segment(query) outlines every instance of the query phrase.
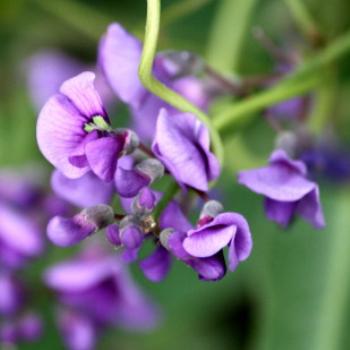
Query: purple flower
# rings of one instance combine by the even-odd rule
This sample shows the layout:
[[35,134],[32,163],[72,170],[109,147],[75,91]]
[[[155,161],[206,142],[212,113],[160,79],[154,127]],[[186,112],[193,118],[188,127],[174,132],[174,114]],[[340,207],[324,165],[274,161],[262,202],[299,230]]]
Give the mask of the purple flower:
[[67,218],[59,216],[53,217],[48,224],[47,231],[48,238],[56,245],[64,247],[74,245],[101,229],[105,228],[114,221],[114,212],[110,206],[101,204],[83,210],[71,218]]
[[0,277],[0,314],[7,316],[12,315],[18,312],[21,307],[23,303],[24,296],[24,292],[22,284],[13,276],[6,272],[1,272]]
[[99,179],[96,175],[91,172],[89,172],[77,179],[70,179],[66,177],[56,169],[52,174],[51,181],[51,187],[58,196],[66,200],[72,204],[82,208],[102,204],[110,204],[114,191],[114,187],[112,183],[107,183]]
[[0,262],[6,266],[13,268],[21,267],[28,259],[39,256],[42,252],[44,247],[43,238],[40,231],[35,222],[18,211],[4,205],[0,203]]
[[220,166],[214,154],[210,152],[210,141],[208,129],[193,115],[188,113],[181,113],[172,117],[162,108],[158,117],[155,138],[152,146],[152,150],[159,160],[161,160],[180,185],[192,187],[201,191],[207,191],[209,181],[213,180],[219,176],[220,170]]
[[157,319],[157,314],[153,305],[141,292],[133,282],[117,256],[114,255],[96,254],[95,255],[78,257],[73,260],[60,263],[48,269],[45,274],[45,283],[58,294],[60,302],[66,307],[88,317],[94,322],[101,325],[117,325],[128,328],[135,329],[149,329],[155,326]]
[[109,119],[102,105],[101,99],[94,86],[95,73],[90,72],[84,72],[62,84],[59,94],[54,95],[44,106],[40,113],[37,125],[37,138],[40,150],[47,159],[68,178],[79,178],[91,170],[100,178],[105,181],[112,181],[118,159],[130,144],[134,142],[132,134],[125,130],[121,132],[114,132],[110,125]]
[[169,235],[167,243],[168,248],[177,258],[185,263],[194,269],[198,274],[199,278],[208,281],[215,281],[219,280],[223,278],[226,272],[226,266],[224,258],[222,251],[219,252],[212,256],[204,258],[198,258],[193,256],[186,252],[183,246],[184,239],[187,237],[185,232],[178,231],[174,231]]
[[201,258],[205,258],[213,256],[222,250],[224,247],[229,246],[228,255],[228,265],[230,270],[234,271],[240,262],[246,260],[250,255],[252,247],[252,240],[249,227],[245,219],[240,214],[228,212],[219,214],[213,218],[208,222],[201,225],[195,229],[189,230],[186,237],[183,242],[184,250],[189,254],[195,257]]
[[283,150],[277,150],[271,155],[269,165],[263,168],[245,171],[239,174],[238,181],[253,191],[265,196],[265,211],[269,219],[275,221],[282,226],[286,227],[292,220],[295,215],[299,215],[314,226],[316,228],[323,228],[325,224],[320,201],[319,189],[317,184],[307,179],[307,171],[303,162],[299,161],[291,160]]
[[[142,44],[138,39],[127,32],[117,23],[113,23],[108,28],[100,43],[99,52],[99,63],[107,79],[116,95],[125,103],[130,105],[134,119],[134,129],[143,140],[151,141],[153,138],[157,116],[160,108],[166,108],[170,114],[177,113],[175,109],[154,95],[148,92],[142,85],[138,76],[138,68],[140,61],[142,49]],[[176,79],[175,74],[169,67],[169,63],[164,55],[157,55],[154,66],[154,74],[163,83],[176,91],[188,99],[199,107],[205,109],[208,105],[208,95],[200,81],[196,78],[191,76],[187,76]]]

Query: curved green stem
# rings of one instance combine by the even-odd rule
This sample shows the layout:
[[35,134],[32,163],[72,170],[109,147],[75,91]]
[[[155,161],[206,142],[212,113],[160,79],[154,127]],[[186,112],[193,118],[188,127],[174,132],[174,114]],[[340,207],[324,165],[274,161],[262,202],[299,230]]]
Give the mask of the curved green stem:
[[139,71],[140,80],[147,89],[174,107],[184,112],[192,113],[195,115],[206,125],[210,132],[214,150],[221,164],[223,160],[223,148],[221,138],[217,131],[213,126],[211,121],[207,115],[183,97],[167,87],[155,78],[152,73],[153,64],[156,52],[160,23],[160,0],[147,0],[147,14],[144,44]]

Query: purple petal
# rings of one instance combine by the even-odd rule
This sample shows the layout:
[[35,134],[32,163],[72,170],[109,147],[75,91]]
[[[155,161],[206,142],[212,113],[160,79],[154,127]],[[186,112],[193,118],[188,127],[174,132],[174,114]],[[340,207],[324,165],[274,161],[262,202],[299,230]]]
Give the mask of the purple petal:
[[92,171],[101,179],[108,182],[113,180],[114,175],[116,170],[118,159],[122,150],[123,150],[124,143],[122,139],[118,134],[113,136],[105,137],[89,142],[85,147],[87,159]]
[[61,85],[60,92],[67,97],[71,101],[81,114],[87,117],[100,116],[106,117],[106,113],[104,110],[100,96],[97,91],[94,84],[95,74],[87,71],[82,73],[78,75],[73,78],[66,81]]
[[62,95],[55,95],[45,104],[39,115],[37,126],[37,139],[40,150],[48,161],[62,172],[66,176],[72,178],[77,178],[82,176],[89,170],[88,167],[79,168],[70,163],[69,158],[84,140],[86,135],[83,129],[84,125],[87,121],[86,117],[81,114],[68,98]]
[[6,273],[1,273],[0,278],[0,291],[1,289],[0,298],[0,314],[7,316],[11,315],[17,312],[22,305],[23,301],[24,293],[22,285],[12,276]]
[[23,255],[25,257],[33,257],[39,255],[43,250],[43,239],[40,231],[36,224],[20,213],[12,209],[6,207],[0,204],[0,243],[6,246],[8,250],[12,250],[17,254]]
[[77,258],[73,260],[68,261],[57,264],[46,270],[44,277],[45,283],[51,288],[60,292],[70,292],[75,293],[86,290],[95,286],[110,276],[120,271],[122,267],[119,260],[113,256],[107,257],[100,259],[81,259]]
[[208,187],[208,181],[213,180],[212,175],[217,173],[217,169],[209,169],[214,163],[208,160],[210,153],[209,149],[198,143],[197,137],[203,132],[204,125],[193,115],[188,113],[181,113],[173,116],[169,116],[165,109],[161,109],[157,122],[155,140],[151,148],[155,154],[165,165],[180,184],[192,187],[202,191],[207,191]]
[[119,226],[116,224],[110,224],[106,229],[106,237],[109,242],[113,245],[117,247],[119,247],[122,243],[120,239],[120,237]]
[[273,164],[268,167],[240,172],[238,179],[238,182],[256,193],[264,195],[269,198],[277,201],[290,202],[299,200],[315,188],[315,184],[312,182],[306,179],[292,168],[289,167],[282,164]]
[[91,319],[87,317],[77,313],[73,313],[72,311],[61,311],[59,317],[58,324],[59,322],[59,328],[62,333],[63,338],[66,345],[70,350],[91,350],[95,349],[95,344],[97,339],[96,328]]
[[298,202],[296,209],[299,215],[303,217],[307,221],[315,227],[315,228],[320,229],[325,227],[325,222],[321,204],[320,203],[320,196],[318,187],[316,187],[314,191],[311,192]]
[[144,237],[143,233],[141,231],[136,225],[130,224],[120,230],[120,238],[122,243],[126,248],[130,249],[134,249],[140,247]]
[[151,255],[141,261],[139,265],[143,272],[146,277],[150,280],[154,282],[159,282],[163,280],[166,276],[169,271],[171,262],[170,256],[167,250],[161,246],[158,246]]
[[43,332],[43,326],[41,318],[36,314],[34,313],[28,313],[21,317],[18,324],[18,333],[21,339],[31,342],[38,340],[41,336]]
[[230,226],[224,226],[205,229],[200,230],[198,233],[194,233],[190,236],[185,238],[183,245],[185,250],[191,255],[197,257],[207,257],[211,256],[215,254],[228,245],[228,244],[233,238],[236,233],[236,227],[232,225]]
[[157,199],[155,193],[150,189],[146,187],[140,191],[138,198],[138,206],[149,211],[153,210],[156,205]]
[[53,172],[51,179],[51,185],[56,194],[76,206],[83,208],[93,206],[99,204],[109,204],[112,198],[114,189],[112,184],[105,183],[98,178],[91,171],[77,179],[69,179],[57,170]]
[[266,198],[265,201],[265,210],[267,217],[271,220],[276,222],[283,227],[287,227],[289,225],[293,218],[296,209],[297,203],[298,202],[281,202],[273,200]]
[[115,175],[115,179],[114,177],[116,189],[119,195],[123,197],[128,198],[136,196],[142,188],[146,187],[150,183],[150,179],[146,176],[135,169],[130,170],[126,169],[125,170],[122,166],[118,166]]
[[161,229],[172,228],[176,230],[176,231],[185,232],[191,229],[193,227],[192,226],[185,215],[183,213],[178,203],[174,201],[171,201],[168,205],[163,211],[160,217],[160,227]]
[[226,267],[224,259],[222,252],[207,258],[199,258],[191,260],[190,265],[193,269],[197,271],[200,279],[208,281],[216,281],[221,279],[225,276],[226,272]]
[[138,67],[140,62],[142,47],[138,39],[128,33],[117,23],[113,23],[108,27],[107,32],[100,42],[99,53],[99,63],[106,76],[109,83],[117,96],[124,102],[133,105],[138,105],[142,96],[145,92],[145,91],[138,77]]
[[296,160],[291,159],[288,155],[285,150],[281,149],[276,149],[271,155],[269,159],[270,164],[274,164],[278,165],[283,164],[288,166],[303,175],[307,175],[307,170],[306,166],[302,161]]
[[58,216],[52,218],[49,223],[47,229],[47,233],[48,237],[54,244],[59,246],[64,247],[70,246],[78,243],[96,231],[97,227],[92,223],[87,221],[82,217],[79,214],[72,218],[66,218]]

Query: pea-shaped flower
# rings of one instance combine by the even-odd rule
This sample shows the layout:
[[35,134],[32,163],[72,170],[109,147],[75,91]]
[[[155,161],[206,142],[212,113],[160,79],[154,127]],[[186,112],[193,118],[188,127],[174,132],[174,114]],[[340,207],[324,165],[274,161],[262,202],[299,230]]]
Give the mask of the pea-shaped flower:
[[170,116],[165,109],[162,109],[159,114],[157,122],[155,138],[152,147],[152,149],[157,158],[162,161],[165,166],[181,186],[189,186],[201,191],[207,191],[209,182],[217,178],[220,172],[220,166],[218,161],[214,154],[210,151],[210,139],[208,129],[193,115],[189,113],[181,113]]
[[320,202],[320,197],[318,185],[314,182],[307,179],[307,169],[303,162],[290,159],[284,150],[277,150],[270,156],[270,164],[266,167],[241,172],[238,177],[238,181],[256,193],[261,194],[265,196],[265,209],[267,217],[271,220],[285,227],[290,224],[295,215],[299,215],[314,226],[316,228],[323,228],[325,225],[324,218]]
[[134,141],[133,134],[127,130],[117,131],[112,130],[108,116],[103,107],[101,99],[94,85],[95,74],[91,72],[84,72],[66,81],[61,85],[60,92],[49,99],[40,113],[37,125],[37,138],[40,150],[46,158],[50,162],[68,178],[79,178],[90,170],[104,181],[112,181],[118,159]]

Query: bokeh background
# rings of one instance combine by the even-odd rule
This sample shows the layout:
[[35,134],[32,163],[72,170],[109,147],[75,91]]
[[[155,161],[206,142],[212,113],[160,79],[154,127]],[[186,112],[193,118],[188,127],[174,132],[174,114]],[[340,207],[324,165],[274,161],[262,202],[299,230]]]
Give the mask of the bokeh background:
[[[128,349],[147,350],[168,349],[311,350],[348,349],[350,341],[348,329],[350,318],[350,195],[348,184],[322,180],[320,184],[327,225],[324,231],[316,231],[300,220],[284,232],[264,217],[261,198],[236,184],[235,171],[256,164],[262,164],[273,147],[274,133],[262,118],[257,118],[238,134],[231,132],[225,134],[226,159],[224,173],[218,185],[217,194],[225,204],[226,209],[242,212],[250,222],[254,240],[254,248],[251,258],[223,280],[214,284],[198,281],[196,275],[183,264],[178,263],[163,283],[155,284],[147,281],[136,268],[132,268],[134,276],[142,286],[159,304],[163,311],[163,321],[157,329],[148,333],[125,332],[118,329],[110,330],[100,342],[99,349]],[[146,0],[120,0],[116,1],[78,0],[0,0],[0,167],[22,169],[28,165],[40,168],[49,175],[49,166],[38,151],[35,138],[36,111],[31,100],[28,84],[27,59],[43,49],[59,50],[87,64],[95,64],[98,40],[110,22],[118,21],[142,39],[146,10]],[[252,3],[253,9],[245,26],[238,74],[251,75],[271,72],[275,63],[271,57],[252,35],[253,28],[260,27],[279,45],[287,50],[295,50],[302,53],[307,45],[284,1],[276,0],[246,0]],[[221,0],[187,0],[195,10],[177,14],[173,7],[182,0],[165,0],[161,2],[166,16],[161,30],[160,49],[176,49],[193,51],[210,60],[211,37]],[[327,117],[335,123],[338,137],[350,150],[350,113],[349,56],[344,56],[337,66],[336,96]],[[317,1],[304,1],[322,30],[330,41],[350,28],[350,4],[348,0]],[[45,334],[39,344],[21,345],[19,349],[64,349],[52,320],[53,305],[38,293],[35,303],[46,317]],[[234,33],[242,29],[239,16],[227,14],[230,33],[221,38],[229,45]],[[27,277],[29,283],[36,284],[42,268],[48,261],[41,261],[32,265]],[[70,250],[52,248],[50,262],[70,255]]]

